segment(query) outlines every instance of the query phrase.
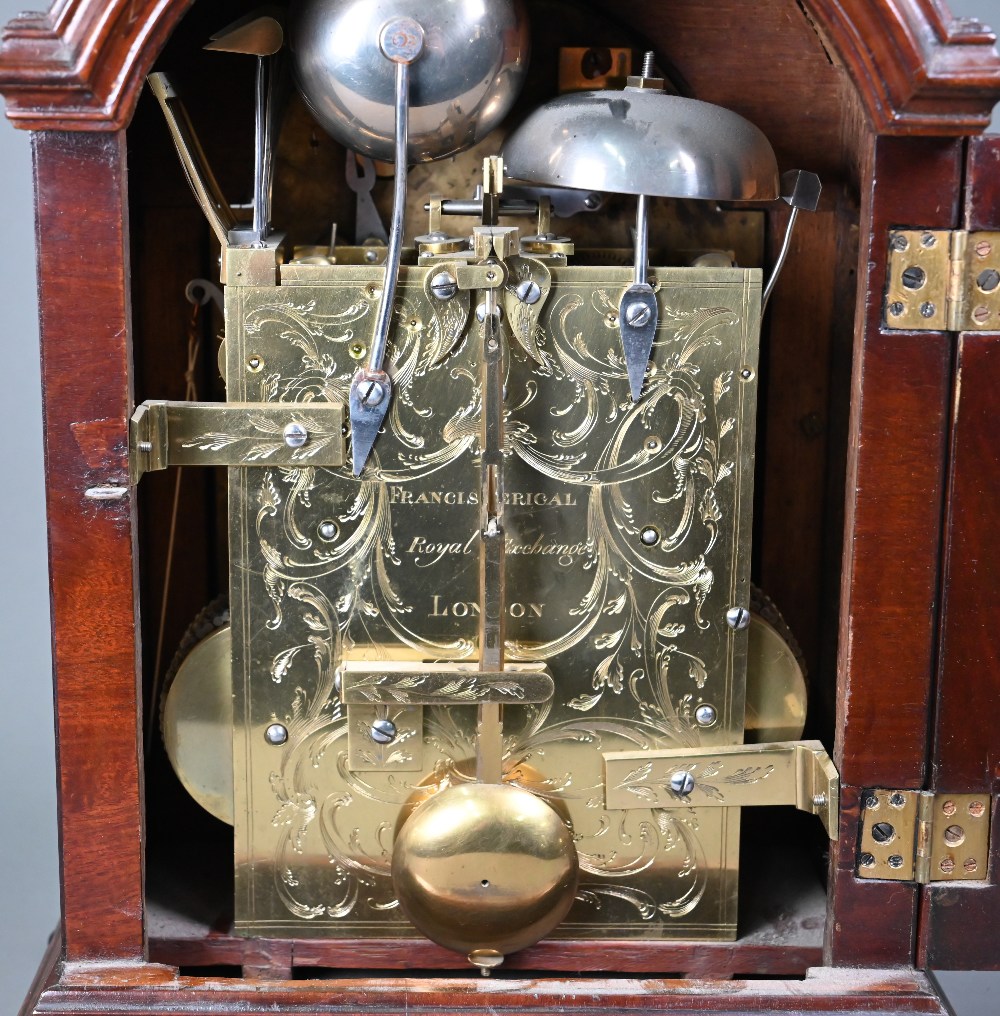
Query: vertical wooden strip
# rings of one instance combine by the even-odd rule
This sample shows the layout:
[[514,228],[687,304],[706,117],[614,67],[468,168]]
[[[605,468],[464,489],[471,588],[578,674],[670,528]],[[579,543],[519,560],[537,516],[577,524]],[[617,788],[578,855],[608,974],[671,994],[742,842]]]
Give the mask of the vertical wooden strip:
[[835,964],[876,965],[912,964],[914,953],[913,925],[918,890],[910,885],[858,881],[853,872],[858,814],[856,803],[861,787],[922,788],[925,779],[936,631],[936,607],[946,439],[950,396],[951,338],[947,333],[895,333],[882,327],[889,230],[893,227],[953,228],[957,221],[964,147],[961,139],[875,139],[871,172],[863,191],[859,286],[865,296],[858,309],[853,371],[838,669],[838,729],[835,751],[845,789],[840,842],[832,860],[829,954]]
[[[995,928],[1000,920],[1000,838],[995,830],[1000,814],[1000,751],[995,720],[1000,713],[1000,629],[993,620],[1000,573],[1000,541],[996,535],[1000,497],[1000,440],[995,399],[1000,388],[1000,333],[961,333],[954,388],[947,517],[945,523],[937,700],[930,788],[938,793],[979,793],[995,795],[991,857],[975,857],[978,880],[964,884],[945,883],[925,888],[920,960],[941,969],[997,969],[1000,959],[991,935],[969,935],[969,928]],[[1000,229],[1000,137],[985,137],[969,140],[963,225],[970,230]]]
[[140,959],[143,952],[141,753],[136,724],[141,711],[137,682],[134,509],[130,491],[110,500],[86,496],[89,489],[127,486],[127,424],[131,401],[125,134],[51,132],[35,135],[34,147],[45,448],[59,785],[64,947],[67,960]]

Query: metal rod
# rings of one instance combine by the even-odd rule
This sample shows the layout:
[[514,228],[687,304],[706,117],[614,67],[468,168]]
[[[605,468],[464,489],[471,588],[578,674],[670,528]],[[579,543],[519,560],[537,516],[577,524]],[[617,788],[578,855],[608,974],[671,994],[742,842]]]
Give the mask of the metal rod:
[[634,284],[643,285],[647,283],[648,252],[648,195],[640,194],[637,199],[637,206],[634,251]]
[[793,206],[791,211],[782,246],[772,272],[769,278],[762,296],[761,311],[762,315],[768,303],[769,299],[789,253],[792,235],[800,208]]
[[[503,462],[504,424],[502,355],[496,290],[486,290],[485,297],[483,329],[481,422],[480,592],[479,670],[486,672],[502,672],[504,667],[505,642],[505,536],[502,522],[504,494]],[[498,703],[479,705],[477,729],[477,778],[481,783],[502,783],[503,740],[501,707]]]
[[[483,210],[483,199],[447,199],[441,202],[441,213],[447,215],[481,217]],[[539,202],[515,199],[511,200],[501,199],[499,205],[499,214],[514,216],[531,216],[537,214]],[[430,202],[424,204],[424,211],[430,211]]]
[[407,164],[410,67],[408,63],[398,61],[395,65],[395,170],[393,206],[385,268],[384,284],[376,321],[374,338],[369,356],[369,370],[381,371],[386,347],[400,263],[407,189]]
[[266,167],[269,140],[267,109],[268,76],[265,58],[258,56],[257,61],[255,89],[255,151],[254,174],[253,229],[258,242],[264,242],[268,231],[268,213],[266,195]]

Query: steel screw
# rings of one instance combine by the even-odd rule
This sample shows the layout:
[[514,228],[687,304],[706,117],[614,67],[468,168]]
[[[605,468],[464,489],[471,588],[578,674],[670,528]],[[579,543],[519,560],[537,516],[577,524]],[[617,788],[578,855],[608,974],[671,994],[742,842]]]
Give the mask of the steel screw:
[[698,706],[695,712],[695,718],[697,723],[703,727],[710,727],[717,721],[717,712],[714,706],[707,703],[705,703]]
[[638,302],[633,302],[626,307],[625,316],[626,323],[633,327],[640,328],[646,325],[650,321],[651,315],[650,309],[646,304]]
[[369,263],[374,263],[377,261],[379,256],[377,251],[372,249],[365,252],[365,261]]
[[533,305],[538,302],[541,296],[540,286],[533,280],[527,279],[518,284],[516,291],[517,298],[523,303]]
[[905,307],[903,303],[899,301],[895,301],[889,305],[888,311],[891,315],[896,317],[900,316],[904,313]]
[[936,246],[937,242],[937,238],[931,233],[924,233],[921,238],[921,243],[924,248],[930,249]]
[[695,786],[695,781],[693,775],[687,771],[681,770],[671,775],[670,782],[670,787],[674,792],[683,796],[689,795],[693,790]]
[[907,238],[901,234],[894,234],[891,239],[891,246],[894,251],[905,251],[909,245]]
[[267,727],[264,737],[267,743],[273,746],[279,746],[285,744],[288,739],[288,732],[286,727],[279,723],[273,723]]
[[339,529],[336,523],[331,520],[325,520],[318,525],[318,531],[320,538],[327,542],[331,542],[336,539],[339,533]]
[[740,376],[744,381],[748,381],[752,379],[754,375],[754,373],[752,369],[748,367],[744,367],[740,372]]
[[827,796],[822,793],[812,796],[812,803],[815,808],[823,808],[827,803]]
[[887,858],[889,866],[895,869],[898,869],[902,867],[904,862],[902,856],[894,853]]
[[875,866],[875,857],[871,853],[865,852],[860,855],[859,859],[861,867],[870,868]]
[[372,740],[379,744],[385,745],[390,743],[397,737],[397,729],[395,724],[390,720],[386,718],[378,718],[373,721],[370,729],[370,733]]
[[743,630],[748,627],[751,618],[750,611],[743,607],[732,607],[727,612],[726,617],[727,623],[733,630]]
[[890,805],[896,808],[902,808],[905,804],[905,799],[901,793],[895,792],[890,795],[889,800]]
[[374,407],[380,405],[384,399],[385,395],[385,389],[378,381],[363,381],[359,386],[358,393],[359,401],[363,406]]
[[647,526],[640,531],[640,541],[646,546],[655,546],[659,543],[660,535],[657,529],[652,526]]
[[934,303],[928,301],[921,304],[919,309],[921,315],[925,318],[932,318],[936,312],[936,307]]
[[587,194],[583,200],[584,207],[592,211],[597,209],[601,206],[602,200],[601,195],[595,192],[594,193]]
[[457,281],[454,276],[447,272],[439,272],[432,279],[430,285],[430,290],[436,298],[443,301],[453,298],[458,293],[458,286]]
[[299,422],[293,421],[285,426],[283,433],[285,443],[288,447],[296,449],[304,446],[307,442],[309,438],[308,430]]
[[944,831],[943,837],[947,845],[952,846],[959,846],[965,839],[965,833],[963,828],[958,825],[950,825]]
[[153,449],[153,443],[149,441],[140,441],[137,446],[137,450],[142,453],[147,454],[152,453]]

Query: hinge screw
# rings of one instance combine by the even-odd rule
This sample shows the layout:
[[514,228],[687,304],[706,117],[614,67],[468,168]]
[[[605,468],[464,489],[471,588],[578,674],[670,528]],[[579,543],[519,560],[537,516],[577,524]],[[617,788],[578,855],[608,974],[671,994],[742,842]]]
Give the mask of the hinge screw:
[[891,247],[894,251],[901,252],[906,250],[909,245],[907,238],[901,234],[894,234],[891,239]]
[[969,815],[975,818],[981,818],[985,812],[985,805],[980,801],[974,801],[969,803],[968,808]]
[[990,242],[983,240],[980,241],[975,244],[975,252],[979,258],[985,258],[989,256],[993,250]]
[[965,871],[970,874],[976,871],[978,867],[977,859],[973,858],[968,858],[963,865]]
[[929,249],[935,247],[937,243],[937,238],[931,233],[924,233],[921,238],[921,243],[924,248]]
[[934,303],[928,301],[921,304],[919,309],[921,315],[925,318],[932,318],[936,312],[936,307]]
[[953,872],[955,867],[955,862],[953,858],[949,857],[945,857],[940,862],[939,866],[941,871],[946,874],[949,874]]
[[951,800],[946,800],[942,806],[942,811],[945,816],[951,816],[956,813],[957,809],[955,802]]

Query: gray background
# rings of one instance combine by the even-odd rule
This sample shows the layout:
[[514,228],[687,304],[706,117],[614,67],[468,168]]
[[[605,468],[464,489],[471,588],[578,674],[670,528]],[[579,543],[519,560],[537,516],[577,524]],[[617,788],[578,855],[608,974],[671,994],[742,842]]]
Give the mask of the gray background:
[[[0,610],[0,643],[7,661],[0,682],[0,990],[0,1015],[17,1013],[58,917],[57,842],[55,819],[55,781],[50,674],[49,617],[41,460],[41,426],[29,136],[3,123],[0,127],[0,175],[5,243],[0,249],[0,290],[5,298],[4,373],[10,382],[0,401],[0,464],[8,486],[0,511],[6,534],[0,546]],[[960,1016],[985,1016],[999,1011],[1000,974],[944,975],[940,976]],[[951,0],[955,15],[974,16],[1000,26],[1000,0]],[[22,9],[20,0],[0,0],[0,23],[5,23]]]

